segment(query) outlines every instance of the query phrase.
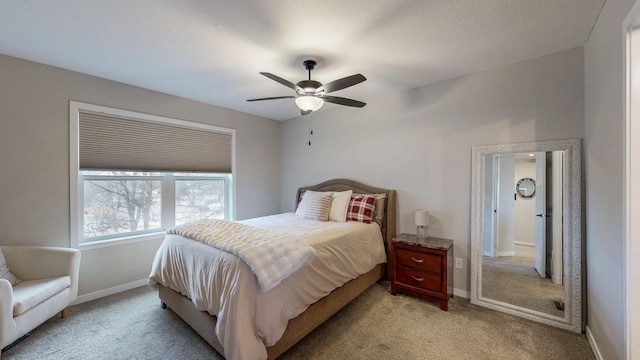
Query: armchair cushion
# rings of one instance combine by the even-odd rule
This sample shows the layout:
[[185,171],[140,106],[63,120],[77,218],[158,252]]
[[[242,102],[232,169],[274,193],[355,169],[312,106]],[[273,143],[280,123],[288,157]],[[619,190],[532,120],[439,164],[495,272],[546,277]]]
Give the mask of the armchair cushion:
[[16,277],[10,272],[5,259],[5,258],[1,248],[0,251],[0,279],[5,279],[9,281],[12,285],[16,285],[22,281]]
[[55,295],[71,285],[70,276],[62,276],[60,277],[32,280],[25,280],[13,288],[14,305],[13,310],[14,317],[24,313]]

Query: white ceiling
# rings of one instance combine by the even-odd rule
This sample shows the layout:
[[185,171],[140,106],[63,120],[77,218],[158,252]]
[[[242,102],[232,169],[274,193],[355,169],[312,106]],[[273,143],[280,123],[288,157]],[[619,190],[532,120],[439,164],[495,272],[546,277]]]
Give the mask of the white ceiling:
[[[330,94],[370,102],[390,91],[412,88],[584,45],[588,38],[605,0],[293,0],[21,0],[1,0],[0,5],[0,53],[278,120],[293,118],[300,115],[292,99],[257,102],[245,102],[250,98],[291,95],[294,91],[263,76],[258,72],[270,72],[295,83],[308,77],[301,62],[309,57],[319,62],[311,78],[324,83],[360,72],[369,80],[355,86]],[[327,104],[319,111],[326,111],[339,105]]]

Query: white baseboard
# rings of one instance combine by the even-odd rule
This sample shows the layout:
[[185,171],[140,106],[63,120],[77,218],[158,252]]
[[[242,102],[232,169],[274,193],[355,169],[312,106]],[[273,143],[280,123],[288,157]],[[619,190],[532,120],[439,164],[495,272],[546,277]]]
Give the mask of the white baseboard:
[[136,288],[147,285],[149,280],[146,278],[143,279],[109,288],[86,294],[79,296],[75,302],[71,305],[75,305],[90,301],[104,297],[122,292]]
[[462,297],[468,299],[470,298],[469,293],[469,292],[460,289],[454,288],[453,291],[453,295],[458,297]]
[[603,360],[602,354],[600,352],[596,342],[590,329],[589,326],[586,326],[586,336],[591,347],[594,353],[597,360]]
[[500,257],[501,256],[515,256],[515,252],[498,252],[498,256]]
[[519,245],[533,247],[535,247],[535,244],[533,243],[526,242],[514,241],[514,244]]

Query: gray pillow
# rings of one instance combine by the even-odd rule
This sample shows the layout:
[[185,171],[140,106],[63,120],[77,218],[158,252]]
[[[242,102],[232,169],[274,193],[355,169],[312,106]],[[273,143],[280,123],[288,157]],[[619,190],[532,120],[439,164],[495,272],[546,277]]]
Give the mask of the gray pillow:
[[6,261],[3,253],[1,249],[0,250],[0,278],[8,280],[12,285],[13,286],[19,284],[22,280],[19,279],[12,274],[6,264]]

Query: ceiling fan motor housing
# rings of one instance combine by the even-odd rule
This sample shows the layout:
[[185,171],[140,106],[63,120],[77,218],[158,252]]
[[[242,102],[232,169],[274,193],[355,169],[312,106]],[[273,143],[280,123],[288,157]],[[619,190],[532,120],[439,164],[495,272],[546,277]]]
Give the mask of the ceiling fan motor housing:
[[302,95],[304,94],[311,95],[315,94],[315,90],[323,85],[319,82],[314,80],[303,80],[295,84],[304,90],[304,93],[300,94]]

